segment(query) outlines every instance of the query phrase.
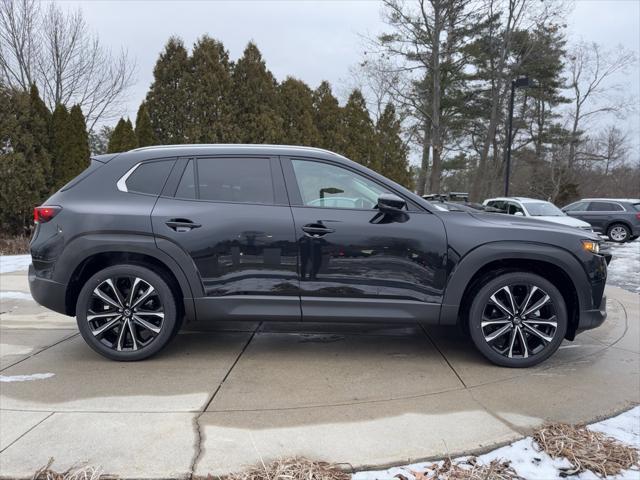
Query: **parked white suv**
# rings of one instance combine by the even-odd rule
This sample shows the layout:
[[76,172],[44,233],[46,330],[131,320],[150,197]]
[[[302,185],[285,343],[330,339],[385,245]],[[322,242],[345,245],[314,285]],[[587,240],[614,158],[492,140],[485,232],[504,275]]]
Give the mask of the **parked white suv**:
[[533,217],[541,220],[579,228],[588,231],[592,231],[591,225],[584,221],[569,216],[553,204],[547,201],[522,197],[499,197],[485,200],[482,205],[493,207],[511,215]]

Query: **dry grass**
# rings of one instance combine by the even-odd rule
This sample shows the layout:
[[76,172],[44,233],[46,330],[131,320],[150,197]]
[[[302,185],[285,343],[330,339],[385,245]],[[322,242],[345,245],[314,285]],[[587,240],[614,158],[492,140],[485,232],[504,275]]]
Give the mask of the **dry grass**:
[[603,478],[617,474],[624,470],[639,466],[639,459],[637,450],[599,432],[595,432],[581,426],[575,426],[559,423],[544,425],[534,433],[533,438],[540,448],[553,458],[563,457],[568,459],[572,466],[564,471],[568,475],[577,474],[586,470],[591,471]]
[[108,480],[117,478],[117,477],[110,476],[102,474],[102,469],[88,466],[82,466],[72,467],[66,471],[62,472],[57,472],[51,469],[54,462],[54,458],[50,458],[46,466],[43,467],[36,472],[32,478],[32,480]]
[[12,255],[25,254],[29,253],[29,244],[30,238],[26,236],[14,236],[12,237],[0,237],[0,255]]
[[[446,459],[441,463],[428,468],[425,472],[411,472],[416,480],[519,480],[523,480],[510,465],[507,461],[492,460],[489,464],[483,465],[478,464],[476,457],[470,457],[466,459],[454,462],[450,459]],[[401,475],[395,475],[400,480],[407,480]]]
[[285,459],[272,462],[267,465],[263,464],[246,471],[222,477],[215,477],[211,475],[204,477],[210,480],[219,479],[226,480],[349,480],[351,476],[336,465],[324,462],[314,461],[303,458],[295,458]]

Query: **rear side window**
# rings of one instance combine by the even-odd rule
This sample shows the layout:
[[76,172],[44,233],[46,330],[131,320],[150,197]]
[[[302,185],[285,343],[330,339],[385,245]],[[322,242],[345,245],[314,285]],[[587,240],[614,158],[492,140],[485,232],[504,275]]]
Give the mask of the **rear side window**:
[[605,212],[618,211],[623,211],[622,207],[618,203],[604,202],[591,202],[589,207],[589,211],[601,211]]
[[190,159],[184,171],[177,189],[175,196],[178,198],[189,199],[193,199],[197,198],[196,195],[195,172],[194,167],[194,161]]
[[190,160],[184,172],[175,195],[178,198],[190,199],[195,198],[202,200],[228,202],[263,204],[275,204],[275,195],[269,158],[200,158],[195,162]]
[[160,194],[162,190],[175,161],[173,160],[168,160],[164,161],[157,161],[140,164],[131,174],[126,181],[127,191],[132,192],[156,195]]

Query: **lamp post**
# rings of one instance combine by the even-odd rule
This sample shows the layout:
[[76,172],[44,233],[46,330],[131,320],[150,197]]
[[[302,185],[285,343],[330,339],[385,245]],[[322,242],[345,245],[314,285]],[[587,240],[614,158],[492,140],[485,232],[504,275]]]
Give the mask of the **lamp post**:
[[504,153],[505,168],[504,193],[505,198],[509,196],[509,188],[511,164],[512,125],[513,119],[515,88],[524,88],[532,86],[532,81],[527,77],[525,76],[512,80],[511,85],[508,124],[508,132],[506,137]]

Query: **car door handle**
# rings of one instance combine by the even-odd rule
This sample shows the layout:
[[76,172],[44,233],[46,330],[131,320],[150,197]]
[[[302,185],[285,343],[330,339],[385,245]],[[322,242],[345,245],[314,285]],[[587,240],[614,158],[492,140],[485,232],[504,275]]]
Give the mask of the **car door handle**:
[[200,228],[202,224],[194,223],[193,221],[186,219],[173,219],[165,222],[168,227],[178,232],[187,232],[195,228]]
[[302,227],[302,229],[307,236],[314,237],[318,237],[322,236],[326,234],[335,232],[335,230],[324,226],[319,224],[310,224]]

